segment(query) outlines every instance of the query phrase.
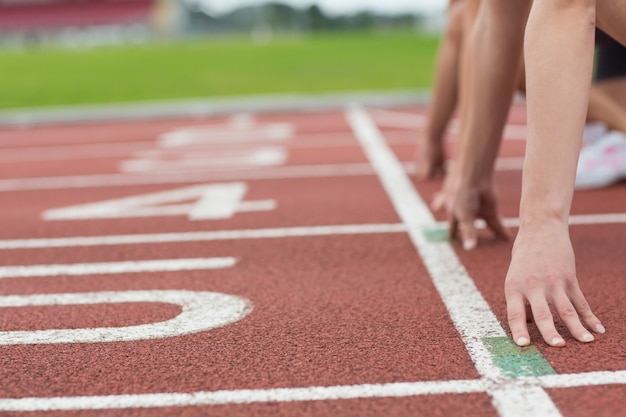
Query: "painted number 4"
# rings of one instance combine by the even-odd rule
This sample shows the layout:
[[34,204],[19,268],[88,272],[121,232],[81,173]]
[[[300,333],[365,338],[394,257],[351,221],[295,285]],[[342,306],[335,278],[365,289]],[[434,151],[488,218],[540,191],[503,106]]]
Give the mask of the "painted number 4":
[[177,216],[186,216],[191,220],[214,220],[231,218],[236,212],[269,211],[276,209],[276,200],[243,201],[247,188],[247,184],[240,182],[232,183],[210,184],[199,185],[166,191],[98,202],[54,209],[44,212],[42,216],[44,220],[78,220],[144,217]]

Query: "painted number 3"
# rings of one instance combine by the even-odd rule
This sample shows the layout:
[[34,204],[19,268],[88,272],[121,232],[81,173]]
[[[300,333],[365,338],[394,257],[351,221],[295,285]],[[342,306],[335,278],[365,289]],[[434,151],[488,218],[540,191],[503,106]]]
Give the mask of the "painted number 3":
[[[24,331],[0,331],[0,345],[118,342],[168,338],[205,331],[236,322],[246,316],[252,309],[252,304],[246,299],[222,293],[180,290],[147,290],[145,291],[128,291],[50,294],[0,296],[0,307],[63,306],[131,303],[166,303],[180,306],[180,312],[177,316],[166,321],[132,326]],[[83,276],[108,274],[203,269],[218,269],[232,267],[237,263],[234,258],[208,258],[204,259],[189,259],[61,265],[42,265],[0,268],[0,279],[25,279],[34,277],[73,276]]]

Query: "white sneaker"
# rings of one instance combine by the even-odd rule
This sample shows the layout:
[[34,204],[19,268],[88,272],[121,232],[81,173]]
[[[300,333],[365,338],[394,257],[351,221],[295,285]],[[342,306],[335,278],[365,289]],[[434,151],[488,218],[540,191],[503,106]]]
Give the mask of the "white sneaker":
[[579,157],[576,176],[575,189],[584,189],[606,187],[622,179],[626,178],[626,134],[618,131],[611,131],[594,142],[582,148]]
[[583,145],[587,146],[592,144],[598,141],[598,140],[609,132],[607,124],[603,122],[586,122],[583,133]]

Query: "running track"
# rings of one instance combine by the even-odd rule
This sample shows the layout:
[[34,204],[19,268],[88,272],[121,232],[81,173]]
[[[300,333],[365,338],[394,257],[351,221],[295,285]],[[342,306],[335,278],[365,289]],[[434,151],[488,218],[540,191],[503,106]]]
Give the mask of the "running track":
[[[609,416],[626,415],[626,343],[624,273],[626,269],[626,193],[623,186],[575,193],[572,233],[583,290],[608,329],[594,344],[582,345],[569,338],[566,349],[547,348],[533,329],[534,348],[518,349],[507,340],[502,285],[509,257],[510,243],[495,242],[485,233],[478,251],[465,253],[441,238],[442,218],[429,212],[427,204],[441,183],[416,183],[412,178],[417,135],[424,125],[424,108],[348,108],[342,111],[232,115],[221,117],[56,125],[0,129],[0,260],[0,416],[163,416],[167,415],[204,416],[282,415],[297,416]],[[523,110],[513,109],[496,175],[502,210],[512,235],[515,229],[525,131]],[[454,147],[454,127],[448,145]]]

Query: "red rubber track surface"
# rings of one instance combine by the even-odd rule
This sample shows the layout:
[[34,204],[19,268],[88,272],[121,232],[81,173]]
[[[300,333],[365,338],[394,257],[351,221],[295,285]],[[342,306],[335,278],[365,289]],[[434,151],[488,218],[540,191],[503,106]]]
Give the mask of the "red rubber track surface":
[[[19,240],[249,230],[258,229],[402,223],[350,127],[343,112],[254,115],[253,127],[290,123],[293,133],[289,139],[245,142],[237,148],[279,147],[286,160],[271,166],[206,167],[176,170],[168,180],[169,172],[123,173],[120,164],[158,150],[174,161],[182,156],[157,142],[165,132],[197,126],[222,127],[236,123],[227,117],[80,124],[0,130],[0,275],[6,267],[234,257],[237,264],[224,268],[44,276],[0,277],[0,296],[160,290],[208,291],[234,295],[250,301],[253,311],[234,323],[198,333],[146,340],[90,343],[0,345],[0,408],[4,399],[194,392],[461,380],[476,381],[480,377],[428,273],[407,234],[403,232],[218,240],[106,245],[48,246],[6,249],[2,244]],[[626,294],[624,287],[626,223],[601,223],[571,227],[580,280],[588,300],[609,331],[594,343],[584,346],[569,338],[565,349],[547,348],[533,327],[531,337],[557,374],[626,370],[624,311]],[[498,416],[498,412],[485,392],[330,400],[96,410],[16,412],[0,411],[0,415],[39,416],[153,416],[182,415],[397,416],[430,415]],[[72,220],[44,220],[42,214],[53,209],[174,190],[197,184],[246,183],[245,201],[274,200],[274,208],[236,212],[229,218],[193,220],[184,215]],[[181,314],[181,307],[162,301],[60,306],[0,307],[0,332],[132,326],[167,321]],[[510,257],[511,243],[496,241],[484,231],[478,251],[464,252],[455,246],[456,253],[501,323],[507,323],[502,285]],[[563,416],[621,415],[626,404],[624,384],[546,389]],[[372,110],[373,119],[399,160],[410,167],[415,158],[421,126],[409,124],[424,114],[424,107],[389,109],[402,123],[394,124]],[[502,216],[516,218],[522,177],[513,160],[523,157],[524,140],[508,137],[499,156],[514,163],[495,174]],[[575,193],[572,215],[626,213],[626,189],[622,183],[609,188]],[[414,186],[427,203],[441,187],[441,181],[414,182]],[[522,107],[514,107],[509,122],[518,131],[526,124]],[[99,185],[79,186],[68,177],[105,177]],[[341,167],[329,175],[300,168]],[[234,149],[230,143],[215,143],[208,150]],[[107,178],[123,175],[127,183],[107,183]],[[446,142],[450,153],[454,152],[454,134]]]

